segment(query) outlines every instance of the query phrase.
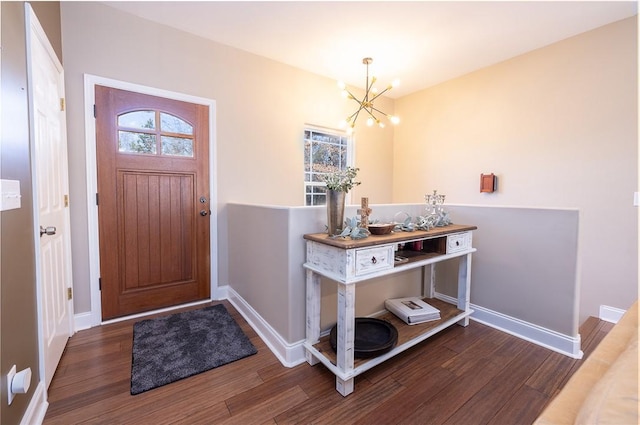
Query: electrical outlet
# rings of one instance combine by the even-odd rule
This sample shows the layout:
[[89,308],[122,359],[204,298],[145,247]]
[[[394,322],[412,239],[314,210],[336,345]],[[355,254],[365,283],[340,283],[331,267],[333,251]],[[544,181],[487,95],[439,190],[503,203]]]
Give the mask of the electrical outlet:
[[13,365],[10,370],[7,376],[7,388],[8,400],[8,404],[11,405],[14,397],[15,395],[12,391],[11,387],[13,378],[15,377],[17,369],[16,366],[17,365]]

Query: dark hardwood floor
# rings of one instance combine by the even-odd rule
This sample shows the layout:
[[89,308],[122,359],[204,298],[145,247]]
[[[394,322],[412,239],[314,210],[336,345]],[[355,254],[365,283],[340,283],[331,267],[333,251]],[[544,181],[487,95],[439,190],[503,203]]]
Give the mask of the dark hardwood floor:
[[[98,327],[78,332],[71,338],[49,389],[49,405],[44,424],[191,424],[438,424],[473,425],[477,424],[516,425],[530,424],[583,361],[578,361],[472,321],[468,327],[454,326],[357,377],[354,392],[345,398],[336,392],[334,376],[322,365],[310,366],[305,363],[293,368],[284,367],[231,304],[225,301],[225,305],[259,351],[256,355],[135,396],[130,395],[130,381],[133,320]],[[611,328],[612,324],[589,318],[580,329],[586,358]]]

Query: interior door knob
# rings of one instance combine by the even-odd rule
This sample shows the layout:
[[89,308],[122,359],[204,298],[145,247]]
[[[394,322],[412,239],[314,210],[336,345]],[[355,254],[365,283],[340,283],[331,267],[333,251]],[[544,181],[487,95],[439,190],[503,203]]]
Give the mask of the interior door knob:
[[200,215],[203,216],[207,216],[208,214],[208,212],[207,211],[203,209],[203,210],[200,211]]
[[49,226],[45,228],[42,226],[40,226],[40,237],[41,237],[46,234],[47,235],[55,235],[57,230],[56,227],[52,226]]

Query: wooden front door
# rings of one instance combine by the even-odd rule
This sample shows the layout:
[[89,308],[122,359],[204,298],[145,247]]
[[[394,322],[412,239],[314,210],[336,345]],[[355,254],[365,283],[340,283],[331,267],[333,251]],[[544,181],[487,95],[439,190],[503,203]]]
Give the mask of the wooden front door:
[[97,185],[102,313],[103,320],[210,298],[210,256],[209,149],[208,106],[189,103],[100,86],[96,86]]

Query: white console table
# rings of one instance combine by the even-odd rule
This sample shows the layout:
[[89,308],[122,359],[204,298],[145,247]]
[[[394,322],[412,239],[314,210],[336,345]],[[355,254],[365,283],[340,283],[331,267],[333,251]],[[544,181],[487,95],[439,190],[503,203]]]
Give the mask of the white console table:
[[[326,233],[305,235],[306,243],[306,337],[305,346],[307,362],[312,365],[322,362],[336,377],[336,390],[345,397],[354,391],[354,378],[358,375],[454,324],[468,326],[468,316],[473,312],[469,309],[471,254],[476,251],[472,246],[472,232],[477,226],[451,224],[426,231],[399,232],[357,240],[329,237]],[[459,257],[457,304],[453,305],[435,297],[433,269],[423,284],[423,295],[428,303],[440,309],[441,320],[408,326],[390,312],[379,317],[392,323],[398,331],[398,343],[391,351],[370,359],[354,359],[355,313],[356,284],[366,280],[419,267],[433,266],[438,262]],[[321,338],[320,320],[321,307],[321,275],[338,282],[336,352],[331,349],[328,335]],[[402,263],[394,260],[397,256],[403,257]]]

